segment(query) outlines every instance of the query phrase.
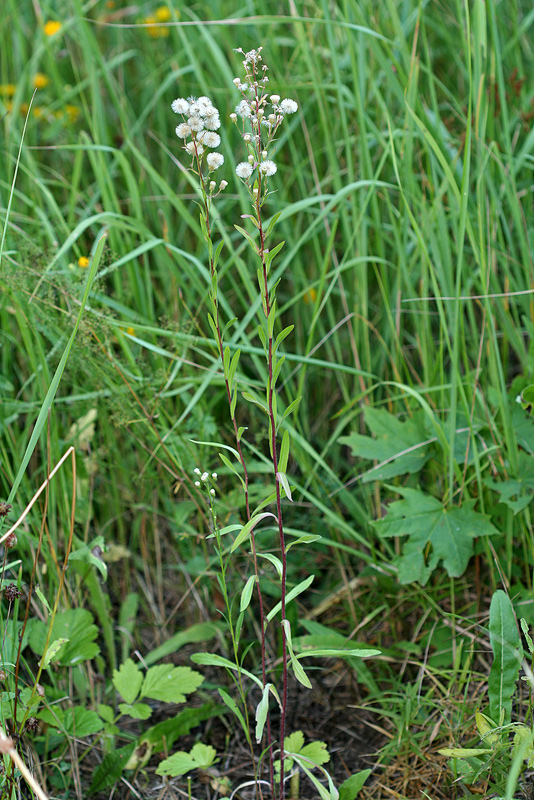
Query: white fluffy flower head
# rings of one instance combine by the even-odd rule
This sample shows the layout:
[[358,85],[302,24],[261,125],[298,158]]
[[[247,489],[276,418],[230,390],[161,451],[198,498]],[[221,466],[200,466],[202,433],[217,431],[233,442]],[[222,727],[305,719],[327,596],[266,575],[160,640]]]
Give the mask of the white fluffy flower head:
[[189,112],[189,102],[183,98],[177,98],[172,102],[171,107],[175,113],[184,115]]
[[259,164],[259,169],[261,173],[268,177],[274,175],[277,170],[276,164],[271,160],[264,160]]
[[207,154],[207,163],[210,171],[216,170],[223,165],[224,161],[224,156],[217,152]]
[[182,123],[177,126],[175,131],[177,136],[182,139],[186,139],[191,133],[191,127],[186,123]]
[[246,179],[250,178],[253,172],[253,167],[250,163],[246,162],[240,162],[236,168],[236,174],[239,178]]
[[280,102],[280,110],[285,114],[291,114],[295,113],[298,109],[298,104],[293,100],[288,98],[284,99]]

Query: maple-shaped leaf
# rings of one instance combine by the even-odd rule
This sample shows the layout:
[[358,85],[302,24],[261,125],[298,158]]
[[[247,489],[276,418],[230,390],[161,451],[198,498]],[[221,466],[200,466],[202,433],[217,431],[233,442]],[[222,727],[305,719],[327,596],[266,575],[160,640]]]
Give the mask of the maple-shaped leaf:
[[492,535],[498,533],[487,516],[474,511],[474,500],[464,502],[461,507],[445,507],[437,499],[418,490],[398,487],[394,490],[404,498],[391,504],[386,517],[373,523],[381,536],[388,537],[407,537],[402,554],[396,561],[398,569],[398,579],[402,585],[417,581],[424,586],[433,570],[442,562],[450,577],[459,577],[465,570],[473,550],[473,541],[476,537]]
[[530,504],[534,498],[534,460],[532,456],[520,451],[518,462],[518,475],[519,477],[501,481],[486,478],[484,482],[491,489],[499,493],[501,502],[509,506],[516,514]]
[[432,444],[426,431],[422,414],[416,414],[403,422],[383,409],[366,408],[364,412],[365,421],[373,436],[366,436],[355,433],[340,438],[339,442],[350,447],[353,455],[365,459],[379,461],[378,465],[370,469],[362,478],[363,483],[375,480],[386,480],[402,474],[418,472],[432,456]]

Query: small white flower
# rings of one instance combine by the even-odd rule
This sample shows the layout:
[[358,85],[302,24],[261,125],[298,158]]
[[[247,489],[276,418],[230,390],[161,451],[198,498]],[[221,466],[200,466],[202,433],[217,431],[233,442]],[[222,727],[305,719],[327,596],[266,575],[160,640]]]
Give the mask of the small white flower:
[[215,170],[219,168],[224,162],[224,156],[221,154],[216,152],[214,153],[209,153],[207,157],[207,163],[210,170]]
[[[215,191],[216,185],[216,181],[212,180],[211,180],[209,184],[209,189],[211,194],[212,193]],[[209,154],[212,155],[214,154]],[[209,156],[208,157],[209,159]]]
[[197,487],[200,487],[200,483],[199,481],[195,481],[194,485]]
[[212,105],[208,107],[207,106],[205,111],[204,112],[204,117],[206,118],[217,117],[219,116],[219,112],[217,108]]
[[260,172],[267,176],[271,176],[275,174],[277,170],[276,164],[271,160],[266,160],[261,162],[259,166]]
[[267,150],[263,150],[262,153],[262,159],[266,160],[268,156],[268,154]]
[[244,179],[248,179],[252,175],[253,169],[252,165],[247,162],[240,162],[236,168],[236,175],[240,178]]
[[218,477],[216,472],[212,473],[212,478],[213,480],[217,480],[217,476]]
[[204,118],[204,128],[211,131],[217,130],[221,125],[221,123],[218,115],[216,116],[208,116]]
[[215,491],[214,489],[210,489],[210,495],[215,496]]
[[246,142],[250,142],[251,141],[251,137],[250,133],[245,133],[243,136],[243,140]]
[[233,79],[233,83],[237,86],[236,87],[241,83],[241,79],[238,77],[237,77]]
[[180,138],[184,139],[188,137],[191,133],[191,128],[187,123],[182,123],[176,127],[176,135]]
[[285,114],[291,114],[295,113],[298,109],[298,104],[294,100],[290,99],[283,99],[280,104],[280,110]]
[[237,120],[237,114],[235,113],[231,113],[230,115],[230,119],[232,122],[236,122]]
[[244,82],[246,83],[238,83],[237,86],[238,89],[243,92],[247,90],[249,88],[248,83]]
[[201,473],[200,469],[199,468],[195,468],[194,470],[194,474],[200,475]]
[[221,137],[217,133],[210,131],[203,131],[201,135],[202,135],[201,143],[207,147],[214,148],[219,146],[221,142]]
[[173,101],[171,105],[172,110],[176,113],[184,115],[189,112],[189,105],[188,101],[183,98],[178,98]]
[[252,112],[249,104],[246,100],[242,100],[235,108],[235,113],[241,117],[244,118],[250,117]]
[[204,482],[208,480],[209,476],[208,472],[203,472],[201,476],[201,481],[203,481]]
[[225,180],[222,180],[220,184],[220,189],[221,191],[225,189],[228,184],[229,183]]
[[280,101],[280,96],[275,94],[270,96],[270,100],[273,105],[278,105]]
[[202,130],[204,126],[203,120],[198,116],[194,115],[188,118],[188,124],[192,130],[198,132]]

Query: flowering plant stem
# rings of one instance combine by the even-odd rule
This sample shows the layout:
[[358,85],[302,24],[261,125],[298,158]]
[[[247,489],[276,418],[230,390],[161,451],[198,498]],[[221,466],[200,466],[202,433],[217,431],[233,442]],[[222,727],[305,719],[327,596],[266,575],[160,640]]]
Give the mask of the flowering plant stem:
[[[257,240],[241,227],[235,226],[247,241],[259,263],[257,273],[263,316],[258,331],[267,360],[267,382],[265,403],[246,392],[242,393],[244,399],[257,404],[266,413],[269,423],[268,441],[275,483],[275,493],[276,513],[252,514],[250,507],[249,477],[242,446],[242,438],[246,429],[238,426],[236,415],[238,385],[236,374],[240,356],[239,349],[231,356],[230,348],[224,344],[224,334],[235,320],[222,323],[219,307],[218,262],[223,242],[214,248],[210,215],[211,203],[228,184],[224,180],[218,187],[210,175],[224,163],[224,157],[214,150],[221,143],[219,112],[208,97],[177,98],[172,104],[173,110],[183,118],[176,128],[176,135],[185,142],[184,149],[191,158],[191,170],[198,175],[202,200],[200,222],[209,253],[210,276],[208,321],[213,334],[221,364],[235,440],[235,455],[242,470],[242,476],[223,454],[222,459],[241,481],[245,502],[247,522],[231,548],[230,553],[243,541],[250,539],[254,571],[242,593],[240,612],[234,628],[232,609],[226,586],[226,568],[217,517],[213,504],[214,490],[209,490],[208,497],[221,568],[219,580],[224,599],[238,676],[237,682],[245,717],[236,711],[252,748],[245,692],[242,683],[243,669],[239,664],[239,640],[245,612],[255,584],[257,592],[261,628],[262,698],[256,713],[256,739],[260,742],[266,729],[272,799],[284,800],[284,747],[288,693],[288,654],[297,676],[302,671],[292,652],[290,628],[286,618],[286,589],[287,561],[282,509],[282,490],[291,501],[291,490],[285,473],[289,454],[289,432],[285,430],[278,453],[277,448],[277,432],[284,419],[299,405],[296,400],[287,408],[279,422],[277,412],[276,382],[285,359],[276,355],[278,347],[294,326],[287,327],[274,338],[276,318],[276,283],[269,287],[269,271],[274,258],[284,245],[283,241],[270,251],[265,244],[280,215],[276,213],[265,231],[262,215],[262,208],[268,196],[268,181],[277,171],[277,166],[269,156],[276,134],[286,115],[295,113],[299,107],[294,100],[266,93],[267,67],[262,64],[261,48],[245,53],[239,48],[244,57],[245,81],[233,79],[243,98],[229,118],[237,125],[248,152],[247,160],[236,165],[236,175],[245,183],[254,213],[244,216],[252,221],[258,234]],[[259,580],[258,557],[254,525],[266,516],[276,517],[281,559],[275,559],[281,582],[282,695],[281,701],[276,690],[267,682],[266,651],[267,624],[274,612],[266,613]],[[269,696],[272,691],[281,708],[279,742],[280,787],[278,793],[275,773],[274,748],[269,711]],[[194,483],[199,487],[208,480],[208,474],[197,470],[201,480]],[[305,686],[310,682],[304,677]]]

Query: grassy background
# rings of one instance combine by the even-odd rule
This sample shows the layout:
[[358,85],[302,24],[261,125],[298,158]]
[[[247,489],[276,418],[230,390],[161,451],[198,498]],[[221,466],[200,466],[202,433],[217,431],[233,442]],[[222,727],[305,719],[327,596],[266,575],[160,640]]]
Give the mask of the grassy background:
[[[78,313],[87,273],[77,260],[91,255],[104,231],[108,239],[95,284],[48,419],[12,502],[18,515],[70,443],[78,447],[76,538],[88,542],[102,534],[118,560],[98,597],[74,580],[68,582],[67,604],[104,604],[115,616],[128,591],[141,596],[144,624],[132,643],[152,648],[182,624],[216,615],[211,554],[204,540],[206,520],[191,480],[193,468],[219,469],[224,519],[239,519],[243,501],[212,449],[190,441],[231,441],[223,385],[205,316],[209,272],[198,220],[194,179],[185,172],[170,102],[177,96],[208,94],[226,117],[239,99],[231,83],[241,64],[232,48],[263,45],[272,91],[298,100],[300,112],[287,120],[278,143],[276,190],[266,214],[283,211],[277,232],[287,242],[275,268],[282,322],[296,327],[285,343],[287,358],[280,383],[280,404],[304,397],[290,427],[293,438],[290,471],[297,501],[285,511],[288,528],[323,535],[290,562],[290,581],[317,574],[302,608],[343,632],[390,650],[363,688],[364,702],[384,717],[398,755],[428,748],[431,731],[420,723],[430,709],[441,732],[470,724],[462,711],[474,648],[455,616],[484,623],[491,591],[504,583],[520,601],[531,603],[532,531],[529,504],[516,515],[484,481],[528,476],[521,452],[531,452],[534,436],[514,397],[532,380],[532,173],[534,77],[531,4],[524,2],[352,2],[222,2],[169,4],[172,25],[153,28],[146,22],[158,5],[96,2],[4,2],[0,13],[1,136],[0,210],[3,226],[0,293],[0,497],[8,498],[45,397]],[[450,508],[473,500],[499,531],[478,543],[466,577],[452,580],[440,567],[426,586],[398,584],[395,565],[400,541],[380,538],[373,524],[397,496],[392,484],[422,489]],[[234,129],[222,128],[227,189],[216,203],[217,229],[225,244],[220,270],[224,318],[239,317],[228,341],[243,351],[241,387],[264,386],[266,375],[254,321],[260,303],[247,251],[233,225],[247,210],[247,198],[232,169],[244,155]],[[373,462],[355,458],[338,439],[351,433],[369,433],[364,412],[380,408],[405,421],[421,413],[434,451],[420,472],[383,483],[361,479]],[[40,586],[52,597],[58,582],[54,562],[68,531],[73,478],[67,465],[52,482],[47,500],[45,548],[37,569]],[[264,419],[246,406],[239,421],[251,430],[246,446],[257,499],[270,493]],[[45,507],[39,500],[19,541],[22,562],[31,558]],[[88,442],[73,425],[94,409],[96,430]],[[34,99],[20,148],[36,72],[49,79]],[[59,20],[63,28],[51,38],[42,31],[46,20]],[[196,601],[175,611],[183,586]],[[249,568],[244,559],[236,563],[236,587]],[[259,536],[265,549],[275,546],[273,530]],[[534,618],[527,603],[520,615]]]

